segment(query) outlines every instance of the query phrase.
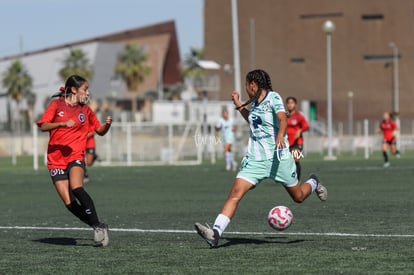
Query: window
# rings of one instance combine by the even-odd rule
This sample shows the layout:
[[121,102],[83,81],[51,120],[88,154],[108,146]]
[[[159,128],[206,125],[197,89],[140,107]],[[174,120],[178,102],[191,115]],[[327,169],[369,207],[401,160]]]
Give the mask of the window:
[[[374,61],[384,62],[388,62],[393,60],[394,56],[391,54],[386,54],[382,55],[364,55],[363,58],[366,61],[371,61],[376,62]],[[398,59],[401,59],[401,55],[398,55]]]
[[304,14],[300,15],[300,18],[303,19],[312,19],[332,17],[342,17],[345,15],[341,12],[331,12],[333,13],[328,13],[310,14]]
[[305,63],[305,59],[300,57],[298,58],[291,58],[290,61],[291,63],[295,63],[300,64]]
[[361,16],[362,20],[382,20],[384,19],[384,15],[382,14],[366,14]]

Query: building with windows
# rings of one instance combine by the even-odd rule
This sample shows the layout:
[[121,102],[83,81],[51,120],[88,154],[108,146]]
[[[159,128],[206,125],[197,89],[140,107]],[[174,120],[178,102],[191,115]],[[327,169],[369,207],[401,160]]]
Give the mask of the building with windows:
[[[94,99],[101,99],[108,98],[121,102],[131,97],[124,83],[115,74],[115,66],[118,54],[124,49],[125,44],[133,42],[142,47],[147,55],[147,64],[150,68],[150,72],[137,91],[138,101],[142,99],[148,91],[159,92],[163,93],[165,88],[183,81],[179,68],[180,58],[177,38],[174,20],[161,23],[122,31],[78,41],[69,42],[65,44],[29,52],[24,52],[20,55],[0,57],[0,74],[1,76],[16,59],[20,59],[26,69],[33,79],[33,91],[36,95],[36,101],[33,112],[34,119],[43,111],[50,96],[57,92],[60,86],[64,85],[58,74],[63,65],[64,57],[74,48],[79,48],[85,53],[91,64],[94,72],[93,78],[90,82],[90,88]],[[0,122],[5,122],[8,118],[7,110],[16,110],[12,102],[8,102],[6,97],[0,97]],[[0,86],[0,94],[6,93],[5,88]],[[21,108],[26,109],[23,101]],[[129,104],[124,104],[126,108],[130,108]]]
[[[289,1],[279,0],[238,0],[238,19],[240,54],[243,97],[247,98],[244,89],[244,76],[250,69],[261,68],[269,72],[272,78],[273,88],[285,96],[294,96],[301,100],[309,100],[316,109],[316,119],[325,120],[327,107],[327,51],[326,36],[321,27],[327,19],[333,21],[336,27],[332,35],[332,89],[333,117],[335,121],[344,121],[348,119],[350,104],[352,104],[355,119],[376,119],[380,120],[384,111],[394,111],[395,84],[398,84],[398,101],[401,120],[414,118],[413,98],[414,78],[410,76],[414,69],[414,0],[293,0]],[[228,69],[207,72],[219,76],[221,86],[218,95],[212,94],[214,98],[228,99],[234,87],[234,81],[231,72],[233,57],[231,0],[205,0],[204,8],[205,22],[204,42],[206,59],[215,61]],[[394,56],[398,61],[398,73],[394,74]]]

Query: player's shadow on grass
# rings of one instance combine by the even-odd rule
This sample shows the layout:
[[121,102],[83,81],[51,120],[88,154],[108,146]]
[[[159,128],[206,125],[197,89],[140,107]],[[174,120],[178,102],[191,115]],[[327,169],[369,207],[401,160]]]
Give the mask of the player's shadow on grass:
[[240,238],[238,238],[240,237],[226,237],[222,239],[228,241],[218,246],[221,247],[225,247],[234,245],[247,244],[253,244],[257,245],[274,243],[281,244],[291,244],[298,243],[306,241],[302,239],[294,240],[288,240],[288,237],[266,237],[263,239]]
[[33,240],[33,242],[37,242],[41,243],[57,245],[66,246],[94,246],[92,245],[93,244],[89,245],[83,242],[79,243],[77,242],[79,241],[90,240],[88,239],[79,239],[64,237],[56,237],[52,238],[44,238]]

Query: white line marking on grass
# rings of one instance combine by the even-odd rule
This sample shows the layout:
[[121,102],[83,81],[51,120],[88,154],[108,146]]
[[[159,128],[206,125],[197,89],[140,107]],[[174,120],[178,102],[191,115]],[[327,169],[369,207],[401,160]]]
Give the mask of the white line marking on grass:
[[[279,235],[302,236],[321,236],[344,237],[363,237],[386,238],[414,238],[414,235],[408,234],[374,234],[352,233],[326,232],[324,233],[310,232],[225,232],[225,234],[234,235]],[[80,227],[48,227],[26,226],[0,226],[0,229],[7,230],[44,230],[67,231],[88,231],[92,228]],[[115,232],[125,232],[148,233],[190,233],[192,234],[197,232],[193,230],[154,229],[118,228],[110,228],[110,231]]]

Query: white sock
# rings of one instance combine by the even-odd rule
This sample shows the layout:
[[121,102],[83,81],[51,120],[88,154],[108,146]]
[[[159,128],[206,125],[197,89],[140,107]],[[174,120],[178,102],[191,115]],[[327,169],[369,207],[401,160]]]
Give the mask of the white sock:
[[232,164],[231,159],[231,153],[229,152],[225,152],[225,156],[226,162],[227,165],[231,165]]
[[213,229],[216,229],[219,233],[220,237],[224,231],[229,224],[230,223],[230,219],[226,216],[222,214],[219,214],[216,219],[214,223]]
[[232,165],[234,162],[234,156],[232,152],[229,152],[229,161]]
[[318,184],[316,180],[312,178],[309,179],[305,182],[308,183],[311,185],[312,191],[313,192],[314,192]]

